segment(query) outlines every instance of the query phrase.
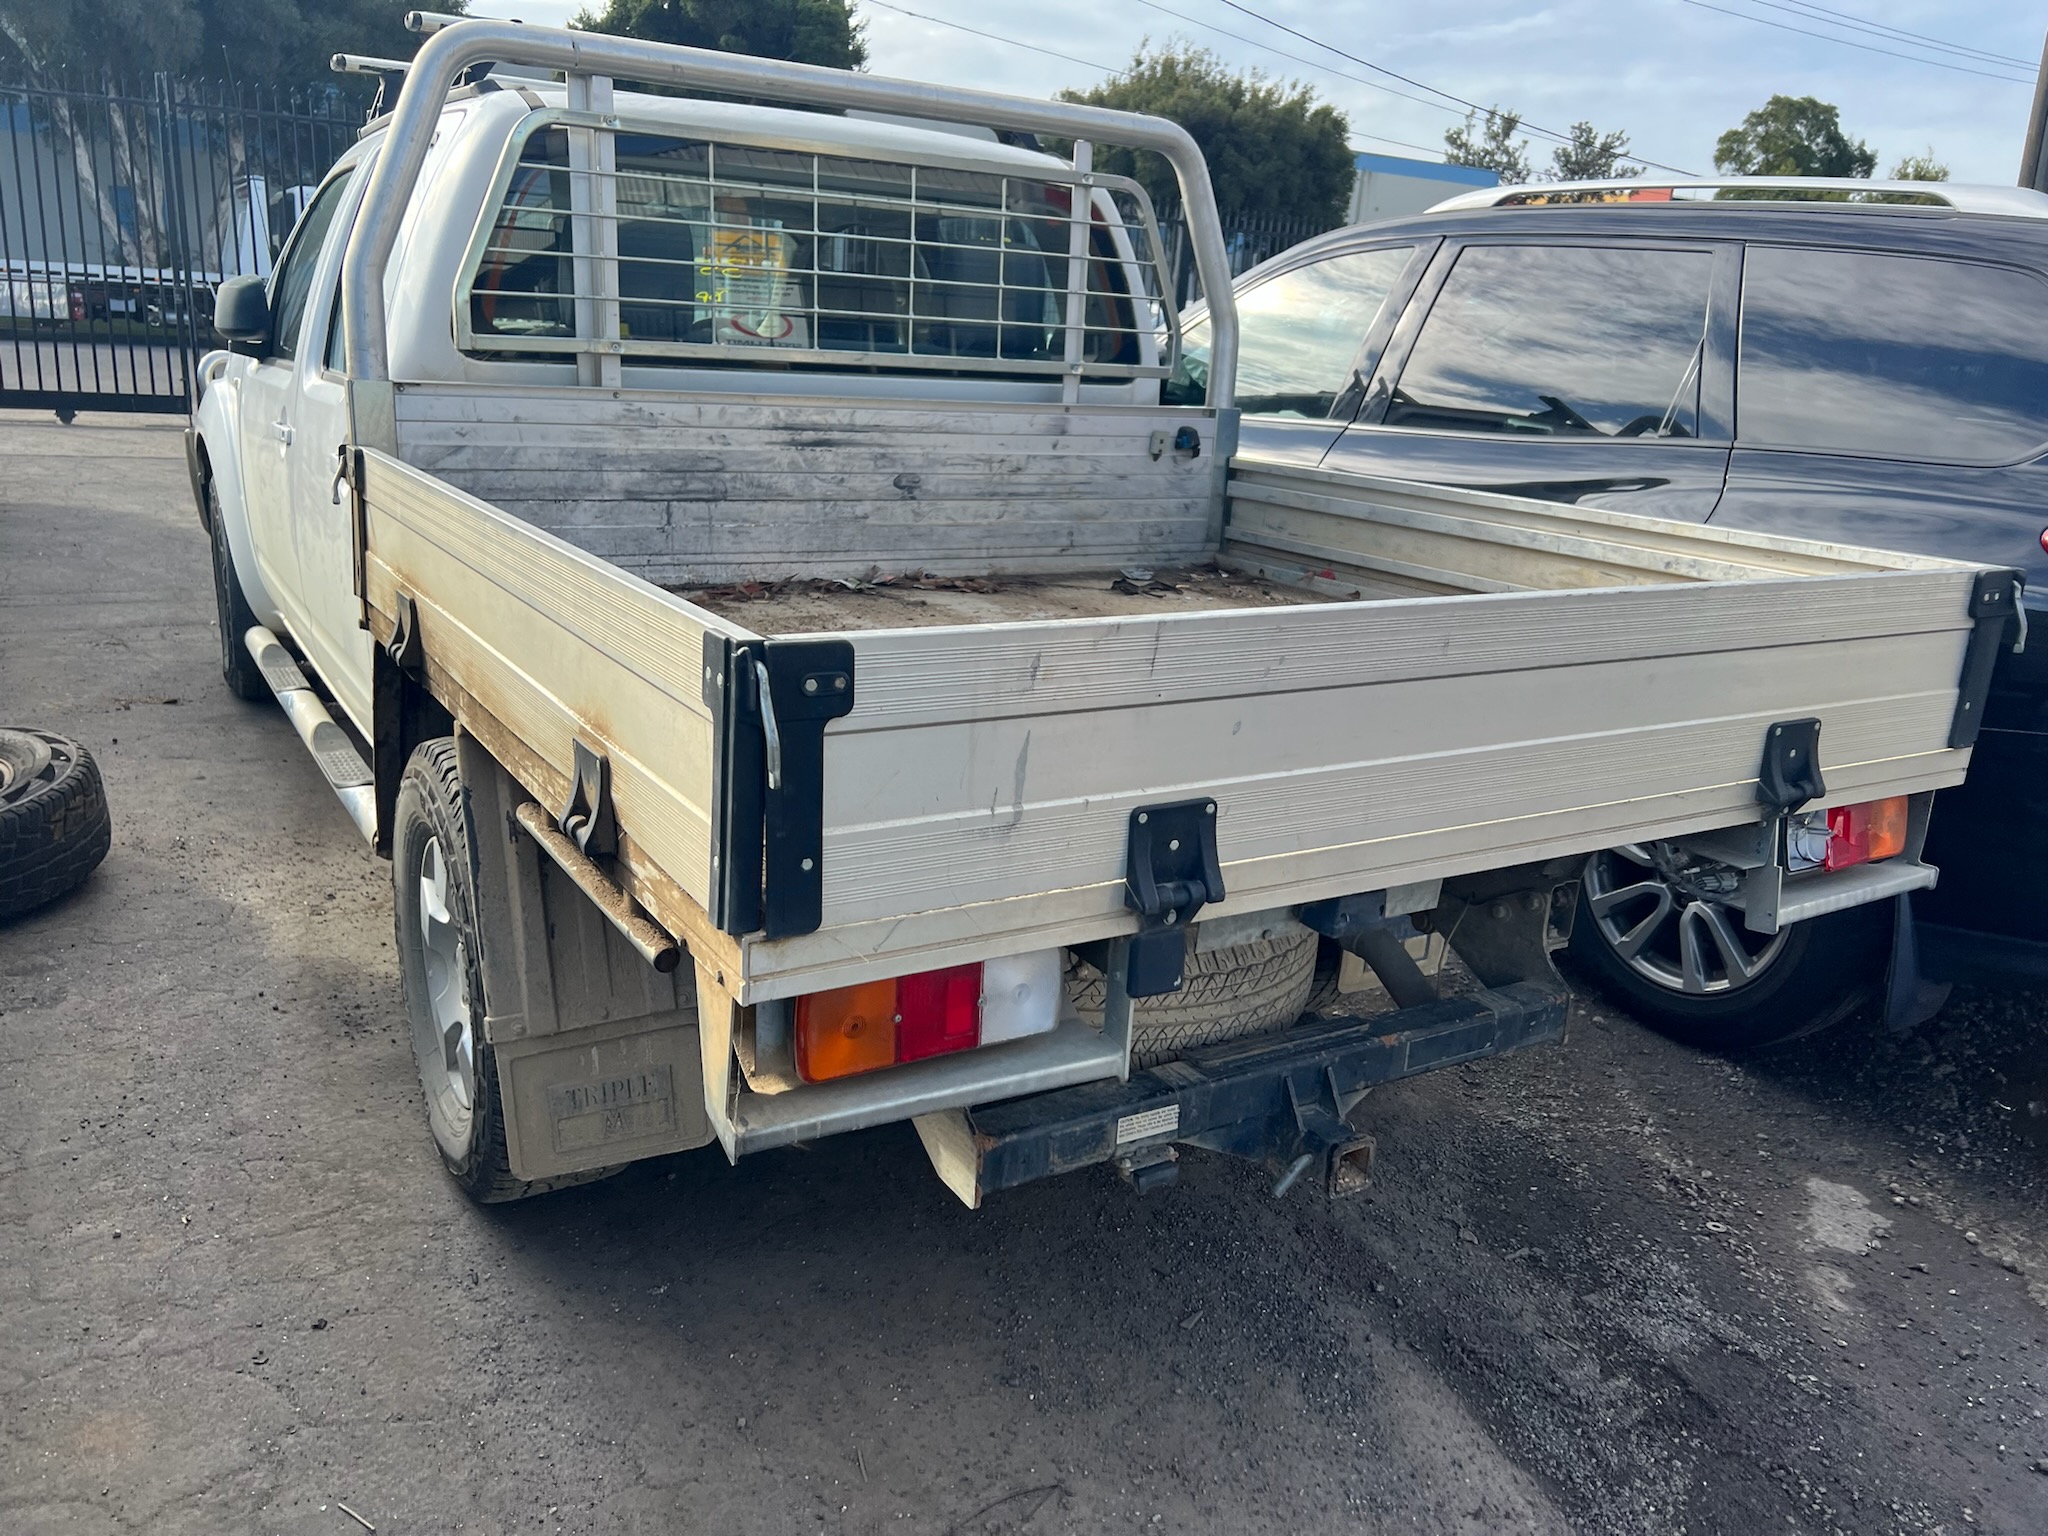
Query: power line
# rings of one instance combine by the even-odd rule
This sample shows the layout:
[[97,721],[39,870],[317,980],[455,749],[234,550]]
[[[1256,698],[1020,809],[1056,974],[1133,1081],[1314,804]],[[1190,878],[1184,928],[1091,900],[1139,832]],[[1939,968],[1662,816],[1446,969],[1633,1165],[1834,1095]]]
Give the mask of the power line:
[[[1007,46],[1023,48],[1096,70],[1112,77],[1127,73],[1128,66],[1112,67],[934,16],[883,0],[862,0],[867,3],[937,25],[968,33]],[[1347,138],[1361,138],[1440,156],[1442,150],[1360,130],[1347,129]]]
[[[1727,9],[1704,0],[1682,0],[1687,4],[1728,16],[1853,48],[1929,66],[2020,85],[2031,85],[2034,81],[1945,62],[1920,55],[1904,53],[1854,41],[1831,34],[1813,31],[1763,17]],[[1233,0],[1223,0],[1227,5]]]
[[1456,113],[1457,109],[1442,102],[1396,90],[1377,81],[1369,80],[1269,45],[1170,8],[1153,0],[1136,0],[1139,4],[1172,17],[1209,30],[1247,45],[1320,71],[1434,110]]
[[[2036,61],[1969,47],[1854,15],[1814,3],[1810,0],[1790,0],[1791,5],[1800,11],[1817,13],[1859,30],[1925,44],[1942,50],[1991,62],[2009,64],[2028,70],[2035,69]],[[1775,0],[1759,0],[1759,3],[1772,3],[1776,9]]]
[[[1495,108],[1487,107],[1387,68],[1264,15],[1235,0],[1219,0],[1225,6],[1373,71],[1464,107],[1491,120],[1508,116]],[[1573,142],[1570,134],[1518,119],[1518,125],[1527,132],[1565,144]],[[1678,168],[1633,155],[1623,155],[1623,159],[1679,175],[1691,174]]]
[[1008,46],[1022,48],[1105,73],[1113,77],[1126,72],[1124,67],[1115,68],[1050,49],[936,17],[882,0],[862,0],[867,4],[871,4],[938,25],[964,32]]

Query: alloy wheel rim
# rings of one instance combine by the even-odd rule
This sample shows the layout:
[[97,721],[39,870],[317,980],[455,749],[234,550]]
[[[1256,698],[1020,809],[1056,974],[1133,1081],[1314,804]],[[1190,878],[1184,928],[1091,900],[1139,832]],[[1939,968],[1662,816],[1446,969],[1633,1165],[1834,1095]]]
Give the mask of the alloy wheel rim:
[[1790,932],[1760,935],[1746,929],[1741,911],[1685,877],[1668,858],[1660,860],[1652,847],[1629,845],[1592,856],[1584,876],[1587,908],[1603,942],[1633,973],[1664,991],[1693,996],[1726,995],[1756,981],[1781,954]]
[[420,1022],[430,1027],[431,1037],[420,1041],[421,1069],[438,1096],[445,1095],[460,1116],[473,1108],[475,1093],[475,1058],[474,1031],[468,1001],[466,948],[450,908],[450,882],[447,861],[438,837],[428,837],[418,875],[420,902],[419,910],[428,1018]]

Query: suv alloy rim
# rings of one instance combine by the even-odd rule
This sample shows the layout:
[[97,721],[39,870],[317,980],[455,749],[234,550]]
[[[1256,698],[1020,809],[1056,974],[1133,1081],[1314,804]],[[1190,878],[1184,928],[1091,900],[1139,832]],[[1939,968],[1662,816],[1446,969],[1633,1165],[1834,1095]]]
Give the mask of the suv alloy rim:
[[1584,877],[1587,908],[1605,945],[1636,974],[1664,991],[1700,996],[1729,993],[1757,980],[1783,950],[1789,930],[1763,936],[1745,928],[1740,910],[1728,904],[1737,874],[1720,866],[1703,866],[1663,844],[1627,845],[1591,856]]

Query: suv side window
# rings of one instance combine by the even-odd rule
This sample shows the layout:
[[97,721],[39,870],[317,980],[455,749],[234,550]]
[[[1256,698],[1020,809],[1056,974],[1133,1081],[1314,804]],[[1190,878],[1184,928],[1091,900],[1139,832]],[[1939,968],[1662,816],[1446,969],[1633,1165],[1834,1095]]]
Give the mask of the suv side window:
[[[1327,419],[1351,384],[1365,338],[1414,254],[1414,246],[1400,245],[1337,255],[1284,272],[1237,297],[1240,339],[1236,404],[1246,413]],[[1209,342],[1206,318],[1186,328],[1180,368],[1163,394],[1167,404],[1202,403],[1208,375]]]
[[1463,250],[1432,305],[1391,395],[1384,426],[1520,436],[1693,437],[1698,433],[1699,370],[1706,337],[1713,256],[1708,250],[1488,244]]
[[270,289],[269,302],[273,319],[271,353],[286,360],[296,357],[313,278],[327,234],[354,171],[332,177],[319,191],[301,218],[276,269]]
[[1898,460],[2011,461],[2048,443],[2048,284],[2032,274],[1965,261],[1838,250],[1750,246],[1744,260],[1738,439],[1745,445],[1880,455]]

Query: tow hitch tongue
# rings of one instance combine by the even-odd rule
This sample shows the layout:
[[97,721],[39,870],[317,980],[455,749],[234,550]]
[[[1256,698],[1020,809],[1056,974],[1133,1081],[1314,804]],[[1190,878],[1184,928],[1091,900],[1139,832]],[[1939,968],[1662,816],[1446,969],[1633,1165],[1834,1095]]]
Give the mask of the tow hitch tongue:
[[1410,916],[1386,917],[1378,894],[1313,905],[1299,913],[1302,921],[1391,972],[1389,990],[1404,1006],[1376,1016],[1310,1016],[1284,1030],[1203,1046],[1120,1081],[1104,1080],[1008,1101],[920,1116],[916,1124],[943,1180],[971,1206],[993,1192],[1107,1161],[1141,1194],[1174,1184],[1179,1170],[1178,1145],[1192,1145],[1260,1162],[1272,1170],[1276,1197],[1310,1180],[1332,1197],[1356,1193],[1369,1183],[1375,1143],[1346,1117],[1369,1087],[1562,1038],[1570,997],[1548,957],[1568,936],[1577,860],[1447,883],[1428,921],[1443,933],[1482,986],[1466,995],[1438,999],[1399,941],[1418,930]]

